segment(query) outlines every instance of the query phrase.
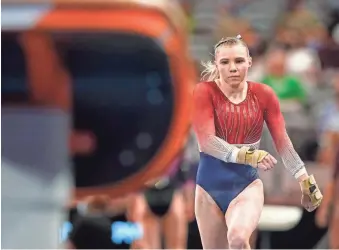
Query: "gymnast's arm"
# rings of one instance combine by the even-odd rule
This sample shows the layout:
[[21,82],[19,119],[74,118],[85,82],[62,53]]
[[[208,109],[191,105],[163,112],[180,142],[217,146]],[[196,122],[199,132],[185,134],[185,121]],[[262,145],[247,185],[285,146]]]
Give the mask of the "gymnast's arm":
[[264,113],[265,113],[265,121],[267,125],[272,137],[276,148],[285,166],[291,173],[299,182],[309,177],[306,170],[305,166],[303,162],[295,150],[291,141],[287,133],[285,126],[285,121],[280,109],[279,101],[274,91],[270,88],[266,87],[264,91],[265,91],[266,105]]
[[212,101],[212,96],[210,92],[208,87],[203,83],[199,83],[195,88],[193,96],[193,128],[196,134],[200,151],[226,162],[236,162],[237,156],[239,149],[235,146],[228,143],[222,139],[216,136],[215,130],[214,117],[214,109]]

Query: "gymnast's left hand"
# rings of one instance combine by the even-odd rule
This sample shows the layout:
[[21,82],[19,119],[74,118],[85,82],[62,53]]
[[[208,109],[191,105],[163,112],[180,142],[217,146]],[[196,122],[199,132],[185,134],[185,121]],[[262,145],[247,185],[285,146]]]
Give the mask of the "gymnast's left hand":
[[314,210],[318,207],[319,207],[323,198],[323,196],[317,184],[313,175],[309,175],[305,180],[300,181],[300,185],[302,193],[302,197],[301,202],[302,206],[309,212],[315,211]]

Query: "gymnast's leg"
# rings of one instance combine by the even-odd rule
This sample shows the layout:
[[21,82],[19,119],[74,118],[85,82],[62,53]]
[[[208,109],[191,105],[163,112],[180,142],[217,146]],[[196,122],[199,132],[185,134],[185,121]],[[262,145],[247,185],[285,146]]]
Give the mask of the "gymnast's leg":
[[225,216],[226,222],[228,229],[227,237],[230,250],[231,249],[250,249],[249,238],[250,240],[251,235],[256,228],[259,222],[264,202],[263,185],[262,180],[258,179],[253,182],[238,195],[230,204]]
[[129,207],[128,215],[128,219],[133,222],[141,224],[143,228],[143,237],[133,242],[130,249],[157,249],[161,248],[161,231],[160,222],[159,218],[152,213],[149,207],[145,198],[144,194],[140,193],[141,194],[136,194],[134,198]]
[[183,194],[181,190],[177,190],[173,195],[173,198],[169,210],[163,219],[162,222],[164,236],[166,249],[187,249],[188,224],[185,211],[185,203]]
[[195,207],[195,213],[200,234],[203,248],[206,249],[227,249],[227,239],[226,237],[227,233],[227,229],[223,214],[215,202],[207,192],[203,188],[196,184]]

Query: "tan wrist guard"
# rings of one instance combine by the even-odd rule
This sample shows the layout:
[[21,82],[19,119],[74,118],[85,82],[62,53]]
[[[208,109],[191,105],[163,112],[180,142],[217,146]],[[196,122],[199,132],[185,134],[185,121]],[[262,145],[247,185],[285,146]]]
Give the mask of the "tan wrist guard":
[[302,181],[299,183],[302,191],[304,195],[308,195],[310,198],[313,206],[317,206],[321,203],[323,196],[317,184],[313,175],[310,175],[307,179]]
[[237,156],[237,163],[242,164],[246,164],[256,168],[261,161],[268,155],[268,152],[261,150],[254,150],[249,148],[251,147],[242,146],[240,149]]

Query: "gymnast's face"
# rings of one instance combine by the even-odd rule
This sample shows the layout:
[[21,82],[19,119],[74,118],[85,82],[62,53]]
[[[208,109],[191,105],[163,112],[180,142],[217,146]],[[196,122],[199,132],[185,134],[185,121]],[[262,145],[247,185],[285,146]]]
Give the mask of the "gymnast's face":
[[217,49],[216,54],[215,61],[220,77],[221,81],[226,83],[230,85],[231,87],[235,88],[237,87],[246,80],[248,70],[252,63],[252,61],[249,56],[248,49],[244,45],[240,44],[228,46],[222,46]]

